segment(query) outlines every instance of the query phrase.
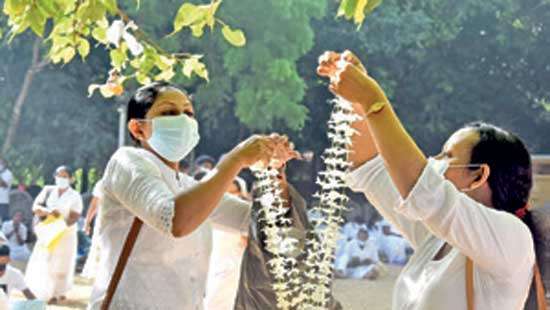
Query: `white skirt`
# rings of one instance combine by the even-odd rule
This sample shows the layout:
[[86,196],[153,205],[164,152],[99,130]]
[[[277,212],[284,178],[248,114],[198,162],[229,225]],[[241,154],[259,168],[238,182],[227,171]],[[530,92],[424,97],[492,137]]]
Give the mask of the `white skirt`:
[[71,288],[73,284],[76,264],[77,248],[77,233],[76,226],[72,225],[58,243],[56,248],[50,253],[46,249],[39,246],[35,246],[32,253],[26,270],[25,281],[29,288],[38,299],[46,301],[54,297],[65,296]]

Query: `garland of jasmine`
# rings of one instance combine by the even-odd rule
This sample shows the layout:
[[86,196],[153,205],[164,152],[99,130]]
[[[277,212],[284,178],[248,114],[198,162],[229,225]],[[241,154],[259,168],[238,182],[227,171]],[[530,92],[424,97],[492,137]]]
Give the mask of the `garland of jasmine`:
[[333,276],[333,264],[335,257],[335,251],[348,198],[345,193],[345,175],[351,164],[347,161],[348,149],[352,142],[351,137],[356,133],[351,127],[352,123],[360,118],[354,111],[350,103],[341,98],[336,98],[333,102],[333,109],[328,122],[330,147],[324,151],[325,170],[320,172],[316,183],[320,185],[320,191],[314,195],[319,200],[319,204],[310,209],[320,217],[311,221],[315,229],[307,232],[307,239],[305,245],[306,255],[303,265],[298,263],[296,259],[296,246],[299,240],[292,238],[289,226],[293,223],[283,215],[288,211],[282,206],[284,202],[280,196],[281,191],[277,177],[278,172],[268,168],[254,170],[260,194],[258,199],[262,206],[260,219],[266,223],[263,231],[266,237],[267,249],[274,257],[267,263],[275,280],[273,287],[276,294],[279,309],[319,310],[328,309]]
[[268,266],[274,279],[273,288],[276,294],[278,308],[284,310],[292,309],[291,301],[293,300],[300,283],[295,250],[298,239],[292,237],[292,220],[284,216],[289,210],[283,205],[286,201],[280,197],[282,192],[278,178],[279,172],[272,168],[256,168],[251,169],[257,179],[256,185],[259,195],[257,199],[260,203],[261,207],[259,214],[259,220],[263,225],[263,232],[266,238],[265,242],[267,251],[274,255],[268,262]]

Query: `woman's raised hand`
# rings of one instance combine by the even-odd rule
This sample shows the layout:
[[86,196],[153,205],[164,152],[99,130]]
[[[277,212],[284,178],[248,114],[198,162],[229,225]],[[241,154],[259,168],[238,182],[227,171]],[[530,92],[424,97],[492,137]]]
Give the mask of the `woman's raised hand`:
[[319,59],[319,65],[317,69],[318,75],[330,78],[330,90],[335,94],[353,103],[360,104],[366,111],[370,108],[372,104],[382,101],[387,101],[385,94],[381,87],[373,78],[369,76],[365,68],[357,57],[348,50],[341,54],[334,52],[325,52]]
[[276,168],[280,167],[290,160],[299,157],[299,155],[293,148],[287,137],[276,134],[268,135],[254,135],[237,145],[232,152],[236,159],[238,160],[242,167],[249,167],[257,163],[261,163],[264,166],[270,165]]

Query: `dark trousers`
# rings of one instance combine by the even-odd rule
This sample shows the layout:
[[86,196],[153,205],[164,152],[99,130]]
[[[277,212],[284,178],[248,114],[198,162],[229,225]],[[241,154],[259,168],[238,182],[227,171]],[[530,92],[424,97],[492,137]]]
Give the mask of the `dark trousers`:
[[11,220],[10,219],[9,208],[9,204],[0,204],[0,218],[1,218],[3,222]]

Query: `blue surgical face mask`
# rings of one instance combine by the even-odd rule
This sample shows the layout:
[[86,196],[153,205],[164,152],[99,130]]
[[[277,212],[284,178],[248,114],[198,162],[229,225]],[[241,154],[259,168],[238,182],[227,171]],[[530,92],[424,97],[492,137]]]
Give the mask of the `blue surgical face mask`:
[[152,118],[152,135],[147,141],[153,150],[168,161],[174,162],[178,162],[187,156],[196,146],[200,139],[197,121],[185,114],[175,116],[163,116]]

